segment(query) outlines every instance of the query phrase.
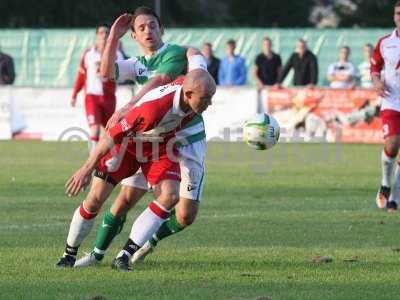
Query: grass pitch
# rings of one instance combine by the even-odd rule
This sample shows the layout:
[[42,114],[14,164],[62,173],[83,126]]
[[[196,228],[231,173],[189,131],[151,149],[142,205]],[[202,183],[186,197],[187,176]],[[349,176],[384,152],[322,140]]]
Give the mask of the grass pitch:
[[[156,250],[145,262],[130,273],[120,273],[110,269],[111,260],[126,240],[133,220],[151,198],[149,194],[130,214],[124,230],[116,239],[100,267],[82,270],[58,270],[54,265],[62,253],[71,216],[83,196],[68,199],[63,192],[64,183],[87,156],[86,145],[78,143],[0,142],[0,299],[279,299],[399,299],[400,291],[398,280],[400,269],[400,247],[399,216],[379,211],[375,206],[374,199],[380,179],[380,145],[295,145],[281,144],[269,151],[255,151],[242,144],[210,144],[208,150],[205,192],[198,219],[190,228],[161,242]],[[91,249],[96,229],[82,245],[79,255]],[[330,256],[332,263],[320,264],[312,262],[315,256]]]

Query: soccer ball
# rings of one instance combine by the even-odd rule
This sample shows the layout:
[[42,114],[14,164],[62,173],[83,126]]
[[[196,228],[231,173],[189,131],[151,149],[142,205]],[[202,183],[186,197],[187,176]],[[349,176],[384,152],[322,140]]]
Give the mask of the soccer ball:
[[272,116],[264,113],[261,113],[254,116],[245,122],[243,129],[243,139],[249,146],[258,150],[263,150],[271,148],[278,142],[280,133],[280,128],[278,123],[276,119]]

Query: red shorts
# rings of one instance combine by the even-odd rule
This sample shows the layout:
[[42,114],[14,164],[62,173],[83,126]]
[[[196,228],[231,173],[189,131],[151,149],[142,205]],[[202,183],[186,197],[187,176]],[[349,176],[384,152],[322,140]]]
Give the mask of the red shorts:
[[107,122],[114,112],[116,105],[116,100],[115,96],[108,96],[106,97],[98,95],[89,95],[91,94],[85,96],[85,106],[87,119],[89,126],[94,125],[101,125],[104,127],[106,126]]
[[[158,158],[144,162],[138,161],[138,160],[134,152],[129,149],[119,152],[125,147],[120,144],[116,144],[113,150],[108,152],[100,161],[96,170],[96,176],[102,178],[115,185],[119,183],[123,179],[131,176],[135,174],[140,167],[144,175],[151,186],[157,185],[160,181],[168,179],[180,181],[180,167],[178,162],[170,159],[166,152],[160,153]],[[135,144],[131,144],[127,147],[130,148]]]
[[393,110],[384,110],[380,112],[380,116],[382,121],[382,126],[384,138],[390,137],[391,136],[400,135],[400,112]]

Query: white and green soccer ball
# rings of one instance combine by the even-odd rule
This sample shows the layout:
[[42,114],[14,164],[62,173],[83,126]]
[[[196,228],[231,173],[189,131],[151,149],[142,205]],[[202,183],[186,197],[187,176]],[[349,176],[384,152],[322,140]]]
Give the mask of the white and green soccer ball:
[[258,150],[265,150],[271,148],[278,142],[280,134],[280,128],[278,123],[276,119],[272,116],[264,113],[259,113],[261,114],[257,114],[245,122],[243,129],[243,139],[249,146]]

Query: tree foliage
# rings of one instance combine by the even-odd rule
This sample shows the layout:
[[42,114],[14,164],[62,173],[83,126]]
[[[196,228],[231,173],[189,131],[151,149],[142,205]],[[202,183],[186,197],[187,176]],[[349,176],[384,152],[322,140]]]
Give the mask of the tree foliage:
[[[160,0],[162,4],[162,19],[167,26],[182,27],[222,27],[226,26],[267,27],[306,27],[311,26],[308,20],[311,8],[315,4],[314,0],[291,1],[271,0],[212,0]],[[49,0],[1,0],[0,5],[0,27],[5,28],[68,28],[93,27],[98,23],[106,21],[111,22],[120,14],[124,12],[131,12],[140,5],[154,6],[154,0]],[[386,0],[352,0],[359,5],[357,9],[352,15],[342,11],[338,12],[341,18],[340,25],[344,27],[358,26],[367,27],[389,27],[393,25],[392,17],[394,1]]]

